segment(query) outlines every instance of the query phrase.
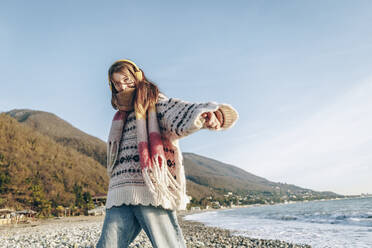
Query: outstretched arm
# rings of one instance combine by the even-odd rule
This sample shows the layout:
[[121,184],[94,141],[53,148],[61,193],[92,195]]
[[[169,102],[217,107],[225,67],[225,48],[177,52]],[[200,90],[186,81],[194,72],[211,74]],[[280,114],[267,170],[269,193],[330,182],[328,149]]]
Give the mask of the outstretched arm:
[[227,104],[219,104],[215,102],[199,103],[193,103],[173,98],[168,98],[161,94],[159,97],[158,103],[156,104],[159,123],[160,128],[163,134],[171,137],[178,138],[184,137],[194,132],[203,128],[207,128],[211,130],[225,130],[233,126],[238,118],[238,113],[233,107]]

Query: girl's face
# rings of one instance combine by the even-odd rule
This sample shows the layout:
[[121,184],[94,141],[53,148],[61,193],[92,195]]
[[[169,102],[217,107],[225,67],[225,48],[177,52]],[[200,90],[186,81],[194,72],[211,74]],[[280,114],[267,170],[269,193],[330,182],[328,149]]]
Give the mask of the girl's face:
[[126,67],[124,70],[119,72],[113,73],[112,76],[112,81],[116,90],[119,92],[124,90],[126,87],[133,88],[135,87],[135,79]]

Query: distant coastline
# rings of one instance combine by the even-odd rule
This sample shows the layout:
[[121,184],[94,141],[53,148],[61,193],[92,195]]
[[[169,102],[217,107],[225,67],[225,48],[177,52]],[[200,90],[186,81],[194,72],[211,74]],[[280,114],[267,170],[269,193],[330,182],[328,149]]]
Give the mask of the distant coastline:
[[[192,214],[205,212],[214,211],[230,210],[233,209],[241,208],[258,207],[276,205],[284,205],[291,204],[308,202],[325,201],[342,200],[347,199],[362,198],[366,198],[362,196],[358,197],[347,197],[345,196],[344,198],[340,198],[320,199],[311,200],[297,201],[289,201],[284,203],[278,202],[279,203],[265,204],[256,204],[240,205],[236,205],[233,207],[210,208],[206,209],[194,210],[185,210],[177,211],[178,214],[182,216],[190,215]],[[371,197],[372,197],[372,195],[368,197],[367,198]]]
[[312,200],[294,201],[290,201],[283,203],[282,202],[267,204],[256,204],[240,205],[236,205],[233,207],[210,208],[206,209],[194,210],[185,210],[176,212],[182,216],[184,216],[189,215],[197,213],[207,212],[211,211],[228,210],[239,208],[259,207],[264,206],[279,205],[283,205],[299,203],[309,202],[328,201],[343,200],[361,198],[372,198],[372,194],[368,194],[364,195],[363,194],[361,195],[349,196],[332,198],[328,199],[316,199]]

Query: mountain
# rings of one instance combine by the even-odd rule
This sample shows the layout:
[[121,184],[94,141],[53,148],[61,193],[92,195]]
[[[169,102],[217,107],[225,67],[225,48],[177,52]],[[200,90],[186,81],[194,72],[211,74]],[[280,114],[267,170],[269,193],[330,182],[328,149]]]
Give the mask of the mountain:
[[252,174],[238,167],[221,162],[216,160],[191,153],[183,153],[184,159],[186,179],[194,184],[204,186],[204,190],[209,189],[213,189],[213,191],[218,192],[217,196],[231,192],[241,195],[251,195],[260,196],[261,199],[281,201],[279,199],[289,200],[302,199],[319,199],[340,197],[340,195],[330,192],[319,192],[289,184],[272,182],[264,178]]
[[[92,194],[106,194],[108,179],[105,168],[106,150],[106,142],[81,131],[52,113],[33,110],[21,109],[19,110],[12,110],[0,115],[0,196],[10,202],[26,205],[32,197],[32,192],[28,189],[32,183],[41,185],[45,199],[49,199],[55,204],[61,204],[65,206],[69,202],[73,201],[76,185],[80,186],[83,190]],[[264,178],[256,176],[238,167],[192,153],[183,153],[185,170],[187,181],[187,194],[192,196],[197,202],[211,196],[216,199],[223,199],[225,194],[229,192],[236,194],[248,196],[247,203],[253,203],[263,201],[279,201],[296,199],[317,199],[335,197],[339,196],[331,192],[319,192],[289,184],[272,182]],[[5,205],[0,200],[0,207]],[[26,192],[23,196],[21,192]]]
[[106,193],[108,183],[108,179],[105,168],[94,159],[78,151],[72,147],[60,144],[51,138],[36,131],[32,128],[19,122],[15,119],[5,114],[0,114],[0,208],[6,206],[21,208],[31,205],[42,208],[48,208],[47,204],[51,204],[51,207],[59,205],[68,206],[75,202],[76,195],[77,191],[91,195],[102,194]]
[[54,114],[48,112],[25,109],[14,109],[5,113],[19,121],[17,122],[23,123],[44,135],[48,136],[60,144],[73,148],[79,152],[91,157],[103,165],[106,166],[106,143],[98,138],[90,135],[76,128],[69,123],[60,118]]

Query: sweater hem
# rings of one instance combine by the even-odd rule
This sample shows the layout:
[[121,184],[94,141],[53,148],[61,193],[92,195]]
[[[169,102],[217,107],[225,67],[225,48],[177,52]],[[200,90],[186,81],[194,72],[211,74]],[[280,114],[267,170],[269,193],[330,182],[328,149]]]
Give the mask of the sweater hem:
[[111,189],[109,190],[105,207],[106,209],[110,209],[114,206],[118,207],[124,204],[127,205],[142,205],[147,206],[151,205],[155,207],[161,207],[165,209],[174,210],[185,210],[187,205],[182,204],[175,206],[167,199],[160,199],[158,200],[153,197],[151,193],[146,186],[141,188],[128,186],[126,187],[122,187]]

